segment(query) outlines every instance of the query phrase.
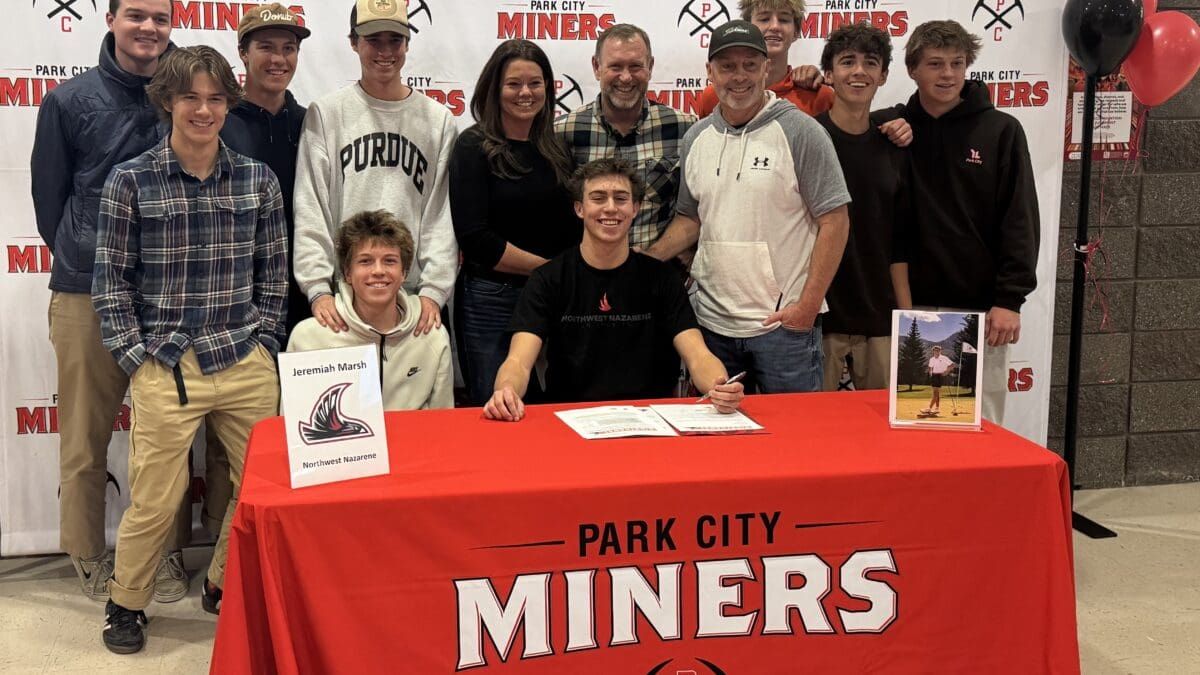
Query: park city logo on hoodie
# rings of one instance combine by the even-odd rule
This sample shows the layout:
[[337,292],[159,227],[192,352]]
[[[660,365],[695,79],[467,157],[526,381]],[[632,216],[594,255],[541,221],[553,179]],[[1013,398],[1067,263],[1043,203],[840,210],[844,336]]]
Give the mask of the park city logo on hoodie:
[[965,161],[968,163],[983,166],[983,161],[979,151],[974,148],[970,148],[968,156]]

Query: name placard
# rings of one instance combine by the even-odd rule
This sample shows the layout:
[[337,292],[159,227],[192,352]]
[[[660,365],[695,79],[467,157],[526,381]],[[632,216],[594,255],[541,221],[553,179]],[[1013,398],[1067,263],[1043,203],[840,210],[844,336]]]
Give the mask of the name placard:
[[282,411],[285,419],[292,488],[389,473],[389,461],[384,421],[378,355],[373,344],[360,346],[279,354]]

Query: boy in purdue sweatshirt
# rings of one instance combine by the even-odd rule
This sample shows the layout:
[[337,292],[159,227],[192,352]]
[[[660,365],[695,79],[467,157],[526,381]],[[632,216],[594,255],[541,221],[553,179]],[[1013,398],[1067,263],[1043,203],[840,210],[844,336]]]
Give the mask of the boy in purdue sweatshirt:
[[357,0],[351,15],[350,44],[361,60],[361,80],[312,103],[306,116],[298,160],[294,202],[295,230],[293,272],[319,323],[338,331],[348,329],[334,302],[332,282],[337,272],[333,235],[345,218],[358,212],[385,209],[410,226],[416,245],[414,263],[404,287],[420,299],[421,309],[415,332],[422,335],[441,326],[440,311],[453,289],[457,264],[457,248],[448,206],[447,165],[458,132],[448,109],[404,85],[401,73],[410,41],[406,1]]
[[965,80],[965,74],[977,55],[982,42],[955,21],[930,21],[915,28],[906,46],[906,66],[918,89],[903,111],[913,128],[915,139],[911,146],[913,217],[910,230],[898,238],[898,255],[907,259],[912,305],[986,312],[986,345],[982,378],[982,415],[1002,425],[1007,379],[1007,345],[1017,343],[1020,333],[1020,307],[1035,286],[1039,238],[1039,211],[1030,156],[1024,130],[1015,118],[992,107],[985,83]]

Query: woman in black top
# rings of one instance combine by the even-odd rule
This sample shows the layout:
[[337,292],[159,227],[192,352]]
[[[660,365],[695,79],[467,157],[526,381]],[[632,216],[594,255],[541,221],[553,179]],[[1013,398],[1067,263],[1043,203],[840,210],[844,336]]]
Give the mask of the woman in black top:
[[508,40],[498,46],[482,70],[470,106],[477,123],[458,138],[449,164],[449,187],[453,224],[464,261],[457,288],[455,310],[460,361],[472,405],[482,405],[491,396],[496,373],[509,350],[508,324],[522,289],[531,271],[567,248],[580,244],[582,227],[572,208],[566,182],[572,168],[570,157],[554,133],[554,75],[543,49],[527,40]]

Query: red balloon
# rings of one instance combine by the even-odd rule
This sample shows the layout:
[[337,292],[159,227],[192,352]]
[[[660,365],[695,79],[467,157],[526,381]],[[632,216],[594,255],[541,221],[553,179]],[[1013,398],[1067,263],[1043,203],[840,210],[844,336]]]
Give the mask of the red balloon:
[[1156,13],[1157,11],[1158,0],[1143,0],[1143,16],[1148,19],[1151,15]]
[[1148,16],[1143,25],[1141,34],[1133,50],[1123,63],[1122,70],[1132,92],[1143,103],[1149,106],[1157,106],[1168,100],[1185,87],[1200,69],[1200,27],[1189,15],[1176,11],[1167,11]]

